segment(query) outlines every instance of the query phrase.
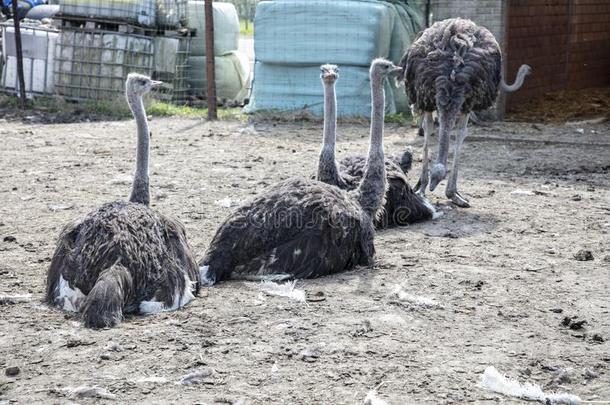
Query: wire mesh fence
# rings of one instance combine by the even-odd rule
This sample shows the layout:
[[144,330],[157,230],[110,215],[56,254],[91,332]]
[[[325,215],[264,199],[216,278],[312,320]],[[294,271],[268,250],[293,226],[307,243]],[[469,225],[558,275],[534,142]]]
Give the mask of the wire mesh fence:
[[[305,112],[321,117],[323,106],[323,88],[319,79],[319,66],[326,63],[337,64],[340,69],[340,77],[336,85],[338,104],[338,115],[342,117],[369,116],[371,107],[368,71],[372,59],[382,57],[398,63],[413,39],[423,26],[424,2],[403,0],[357,0],[278,0],[260,2],[256,7],[254,31],[254,52],[256,60],[252,94],[246,110],[252,113],[265,112],[286,113]],[[386,112],[391,113],[409,111],[404,89],[398,89],[390,83],[386,83]]]
[[[398,62],[424,23],[426,0],[230,0],[213,2],[216,89],[220,105],[245,106],[245,111],[251,113],[308,113],[321,116],[323,103],[323,89],[319,79],[319,66],[326,63],[339,64],[340,78],[337,84],[338,116],[368,116],[370,111],[370,93],[367,68],[373,58],[382,57]],[[53,78],[51,88],[44,89],[75,99],[113,97],[123,90],[123,81],[129,71],[143,72],[169,84],[158,96],[164,100],[179,103],[205,103],[207,85],[206,68],[204,0],[61,0],[57,38],[51,47],[56,49],[45,61],[53,64],[47,75]],[[388,113],[409,111],[405,91],[386,82],[386,109]]]
[[125,79],[130,72],[137,72],[152,75],[154,64],[154,42],[152,38],[143,36],[116,32],[94,32],[64,29],[58,37],[55,49],[55,88],[58,94],[70,99],[91,99],[95,100],[112,98],[124,91]]
[[153,79],[163,81],[164,85],[155,96],[163,101],[179,104],[183,104],[189,101],[190,95],[189,84],[187,78],[191,39],[191,35],[175,35],[171,37],[165,36],[158,36],[154,37],[154,60]]

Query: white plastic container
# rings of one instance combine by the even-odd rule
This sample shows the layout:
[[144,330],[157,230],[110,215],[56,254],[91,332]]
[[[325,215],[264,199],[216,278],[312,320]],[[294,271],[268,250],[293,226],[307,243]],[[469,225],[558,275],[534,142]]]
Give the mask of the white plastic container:
[[114,97],[121,96],[124,91],[124,82],[129,72],[140,72],[148,75],[152,74],[154,60],[154,40],[150,37],[114,32],[100,31],[62,30],[58,38],[55,50],[55,87],[58,93],[72,99],[110,99]]
[[154,26],[156,22],[156,11],[157,7],[156,0],[60,0],[60,11],[63,15],[70,16],[76,16],[89,18],[104,19],[129,22],[145,26]]
[[[56,30],[44,27],[21,26],[21,33],[23,56],[23,62],[26,96],[30,98],[37,94],[54,94],[54,52],[55,44],[59,34]],[[10,91],[19,92],[19,87],[15,41],[15,31],[13,26],[4,24],[2,28],[2,47],[4,51],[3,60],[4,67],[2,71],[1,86]]]

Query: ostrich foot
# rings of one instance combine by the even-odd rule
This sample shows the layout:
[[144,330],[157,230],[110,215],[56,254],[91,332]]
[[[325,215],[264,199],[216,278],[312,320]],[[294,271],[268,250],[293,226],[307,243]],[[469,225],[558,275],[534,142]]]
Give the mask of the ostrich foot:
[[461,195],[459,192],[455,191],[456,192],[449,192],[447,193],[447,197],[456,205],[463,208],[469,208],[470,206],[469,201],[463,197]]

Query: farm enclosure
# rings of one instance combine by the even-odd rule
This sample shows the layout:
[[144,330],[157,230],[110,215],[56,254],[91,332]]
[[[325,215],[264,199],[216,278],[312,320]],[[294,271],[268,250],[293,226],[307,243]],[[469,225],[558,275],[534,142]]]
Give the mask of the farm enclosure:
[[[498,123],[488,128],[474,128],[463,149],[463,189],[474,207],[460,210],[447,205],[440,191],[432,195],[446,215],[435,221],[378,233],[376,266],[316,280],[298,281],[311,300],[307,304],[264,295],[258,284],[231,282],[201,291],[200,297],[182,310],[155,316],[130,318],[113,330],[87,331],[73,317],[41,305],[46,270],[59,231],[66,222],[107,201],[127,197],[133,168],[134,124],[130,121],[50,125],[2,122],[3,156],[0,162],[0,295],[32,293],[32,302],[0,307],[0,368],[20,367],[17,377],[0,376],[0,399],[28,403],[54,403],[70,399],[65,387],[100,386],[117,397],[117,403],[135,402],[234,403],[361,403],[368,390],[378,387],[379,396],[392,404],[513,403],[476,387],[485,366],[492,365],[513,377],[580,395],[584,399],[610,399],[609,313],[610,151],[610,124],[553,125]],[[261,123],[250,127],[238,122],[207,123],[198,119],[152,119],[151,184],[154,207],[184,221],[191,245],[201,258],[215,230],[236,202],[249,199],[264,186],[290,176],[306,177],[314,173],[322,125]],[[340,124],[339,155],[366,151],[368,131],[364,126]],[[421,143],[414,130],[387,124],[386,151],[395,153],[411,143],[418,159]],[[185,374],[209,368],[216,370],[196,385],[176,384]],[[586,322],[580,330],[561,325],[566,316]],[[592,251],[593,261],[579,261],[573,256],[582,250]],[[416,164],[409,177],[414,184],[420,165]],[[77,397],[79,403],[105,402]]]

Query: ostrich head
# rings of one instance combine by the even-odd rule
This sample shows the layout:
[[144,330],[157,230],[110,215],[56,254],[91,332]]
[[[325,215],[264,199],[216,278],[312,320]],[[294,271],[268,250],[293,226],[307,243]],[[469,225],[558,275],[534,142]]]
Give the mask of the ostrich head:
[[532,70],[532,69],[529,65],[525,64],[524,64],[519,67],[518,75],[528,76],[527,75],[531,74]]
[[131,95],[142,96],[150,91],[154,88],[159,87],[163,82],[154,80],[144,75],[137,73],[130,73],[127,78],[126,83],[126,91],[128,96]]
[[446,176],[447,173],[445,165],[439,163],[435,163],[430,170],[430,190],[433,191],[438,185]]
[[335,82],[339,77],[339,73],[338,75],[339,70],[338,66],[330,64],[325,64],[320,67],[321,73],[320,77],[324,83],[331,84]]
[[372,61],[370,69],[370,75],[371,79],[381,81],[391,75],[395,75],[401,73],[403,68],[395,66],[391,61],[379,58]]

